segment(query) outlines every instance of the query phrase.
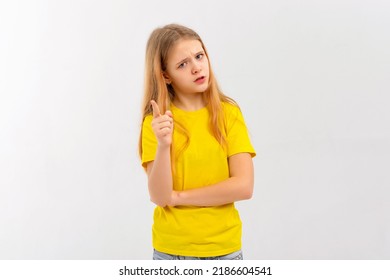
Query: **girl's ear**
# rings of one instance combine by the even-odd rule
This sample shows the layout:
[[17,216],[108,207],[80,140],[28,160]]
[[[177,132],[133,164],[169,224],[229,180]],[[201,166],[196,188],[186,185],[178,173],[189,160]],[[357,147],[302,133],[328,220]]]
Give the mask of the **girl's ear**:
[[162,74],[164,79],[167,85],[168,83],[168,85],[171,84],[171,80],[168,74],[164,71]]

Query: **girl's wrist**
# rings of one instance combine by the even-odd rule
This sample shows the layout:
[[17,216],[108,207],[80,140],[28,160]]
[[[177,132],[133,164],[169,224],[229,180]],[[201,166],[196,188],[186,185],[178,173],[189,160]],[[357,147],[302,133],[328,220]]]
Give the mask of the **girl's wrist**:
[[171,200],[170,206],[172,206],[172,207],[180,205],[180,192],[176,191],[172,191]]
[[158,149],[163,150],[170,150],[170,146],[172,145],[168,144],[164,144],[158,143],[157,146]]

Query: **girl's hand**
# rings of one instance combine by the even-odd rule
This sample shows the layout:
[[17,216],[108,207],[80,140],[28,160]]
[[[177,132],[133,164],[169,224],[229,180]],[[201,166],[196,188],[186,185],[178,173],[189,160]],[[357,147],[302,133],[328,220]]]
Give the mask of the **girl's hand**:
[[164,115],[161,115],[159,108],[157,104],[154,100],[151,100],[151,102],[153,113],[153,119],[151,125],[158,142],[158,145],[162,147],[168,147],[170,146],[172,142],[173,124],[173,116],[171,112],[172,111],[166,111]]
[[168,206],[174,207],[178,205],[179,205],[179,192],[177,191],[172,191],[170,203],[169,201]]

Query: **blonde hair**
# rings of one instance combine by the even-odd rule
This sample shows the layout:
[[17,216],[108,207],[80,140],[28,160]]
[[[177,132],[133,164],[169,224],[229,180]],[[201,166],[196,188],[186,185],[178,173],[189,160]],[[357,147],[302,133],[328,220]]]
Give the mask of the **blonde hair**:
[[[166,70],[166,65],[169,51],[175,43],[181,39],[192,39],[200,42],[209,62],[209,82],[207,90],[203,93],[203,97],[210,115],[209,126],[213,135],[222,146],[226,147],[226,140],[223,132],[224,126],[224,116],[221,102],[227,102],[237,106],[236,102],[222,93],[218,85],[211,67],[208,54],[203,42],[198,34],[191,29],[181,25],[175,24],[170,24],[163,27],[155,29],[151,34],[147,43],[145,62],[145,69],[144,92],[142,107],[142,123],[146,116],[152,114],[151,100],[155,100],[159,107],[162,114],[170,108],[170,103],[174,100],[175,93],[171,85],[167,85],[162,73]],[[183,125],[175,121],[174,128],[174,134],[176,130],[187,136],[187,143],[177,151],[171,150],[172,154],[176,153],[179,154],[188,146],[190,141],[189,134]],[[139,152],[141,158],[142,156],[142,128],[139,140]]]

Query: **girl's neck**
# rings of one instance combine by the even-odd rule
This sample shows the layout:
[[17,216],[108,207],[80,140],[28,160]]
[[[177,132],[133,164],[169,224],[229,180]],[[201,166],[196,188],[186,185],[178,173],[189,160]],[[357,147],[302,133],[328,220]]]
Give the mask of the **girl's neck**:
[[188,96],[184,96],[176,95],[173,101],[173,104],[178,108],[187,111],[195,111],[204,108],[206,104],[205,103],[203,99],[203,95],[201,94],[194,94],[196,95]]

